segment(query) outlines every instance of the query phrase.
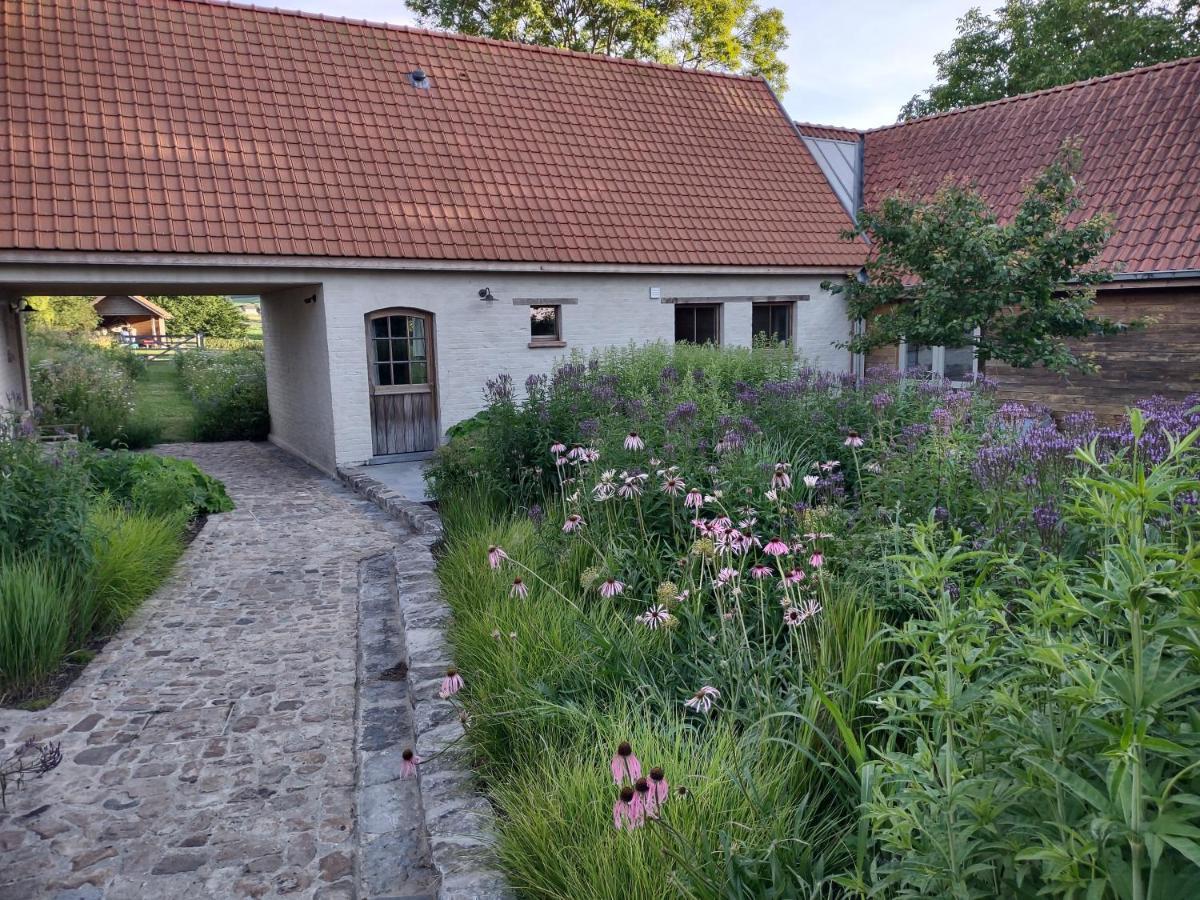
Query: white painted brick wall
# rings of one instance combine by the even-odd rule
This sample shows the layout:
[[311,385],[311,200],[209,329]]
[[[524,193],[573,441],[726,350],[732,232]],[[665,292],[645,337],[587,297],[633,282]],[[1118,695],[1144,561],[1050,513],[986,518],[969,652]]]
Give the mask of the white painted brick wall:
[[[571,351],[673,339],[674,306],[649,299],[649,288],[659,287],[663,297],[705,297],[807,294],[811,299],[796,304],[795,321],[798,352],[810,365],[841,371],[849,369],[850,355],[832,345],[848,337],[848,326],[842,301],[820,290],[820,276],[688,276],[549,274],[331,272],[324,276],[322,301],[329,332],[329,366],[336,462],[340,465],[360,462],[372,456],[365,317],[369,312],[390,307],[408,307],[433,312],[442,429],[480,410],[484,382],[499,372],[507,372],[520,387],[528,375],[548,371],[557,359]],[[513,298],[577,298],[578,304],[563,306],[562,331],[566,349],[529,349],[528,307],[513,305]],[[725,303],[722,327],[725,344],[746,345],[751,341],[751,303]],[[477,293],[488,286],[498,299],[492,305],[479,300]]]

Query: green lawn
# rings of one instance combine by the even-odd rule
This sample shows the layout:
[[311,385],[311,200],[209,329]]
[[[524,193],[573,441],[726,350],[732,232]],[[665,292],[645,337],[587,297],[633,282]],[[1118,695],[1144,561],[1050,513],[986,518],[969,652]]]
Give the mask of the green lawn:
[[146,373],[136,381],[136,415],[159,421],[163,426],[162,440],[166,442],[191,440],[193,435],[193,408],[172,359],[168,358],[149,362]]

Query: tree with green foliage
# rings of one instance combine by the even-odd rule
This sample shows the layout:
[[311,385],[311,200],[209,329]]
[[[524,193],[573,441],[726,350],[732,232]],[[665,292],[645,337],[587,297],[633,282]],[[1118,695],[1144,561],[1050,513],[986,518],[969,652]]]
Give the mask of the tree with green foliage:
[[845,345],[857,353],[905,341],[926,346],[973,346],[981,364],[992,358],[1020,368],[1042,365],[1057,371],[1090,369],[1069,347],[1066,339],[1119,332],[1125,326],[1088,315],[1095,301],[1095,285],[1112,277],[1096,262],[1111,232],[1110,217],[1097,214],[1077,222],[1070,219],[1080,206],[1075,178],[1082,156],[1076,148],[1066,147],[1056,160],[1030,184],[1013,218],[1002,224],[979,193],[949,181],[931,198],[912,198],[898,194],[886,197],[876,210],[861,210],[856,228],[847,237],[867,238],[871,248],[865,279],[825,285],[831,292],[845,295],[850,318],[864,321],[864,330]]
[[34,311],[30,316],[29,322],[32,328],[42,330],[55,330],[76,333],[94,331],[101,320],[93,305],[94,296],[35,296],[24,298]]
[[1162,62],[1200,54],[1200,0],[1007,0],[989,16],[976,6],[958,20],[958,35],[947,50],[935,56],[939,80],[923,94],[915,95],[901,110],[900,119],[904,120]]
[[407,0],[424,25],[463,33],[629,58],[681,64],[693,68],[761,76],[777,91],[786,90],[786,64],[779,58],[789,36],[780,9],[760,7],[754,0],[604,0],[588,4],[546,2],[535,0]]
[[248,328],[248,323],[240,308],[226,295],[180,295],[147,298],[169,311],[173,317],[166,322],[170,333],[176,335],[186,335],[202,332],[209,336],[220,338],[240,338],[245,336]]

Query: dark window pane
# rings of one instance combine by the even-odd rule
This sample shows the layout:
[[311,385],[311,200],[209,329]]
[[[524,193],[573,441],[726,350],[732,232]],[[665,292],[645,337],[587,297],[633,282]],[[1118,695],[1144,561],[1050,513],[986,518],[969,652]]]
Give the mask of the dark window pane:
[[376,339],[374,342],[376,361],[381,362],[386,362],[391,360],[389,341],[384,339]]
[[558,326],[559,306],[531,306],[530,311],[530,333],[532,339],[554,340],[558,339],[559,333]]
[[388,337],[388,319],[384,317],[373,319],[373,334],[377,337]]
[[409,367],[410,384],[424,384],[428,383],[428,372],[427,365],[423,362],[412,362]]
[[391,368],[390,364],[384,363],[376,364],[377,382],[378,385],[387,386],[392,385],[392,381]]
[[405,339],[395,339],[391,340],[392,358],[395,362],[407,361],[408,357],[408,341]]
[[791,340],[791,310],[788,306],[771,306],[771,333],[776,340],[785,342]]
[[788,306],[777,304],[755,304],[752,311],[752,331],[754,336],[765,335],[772,341],[790,341],[790,310]]
[[707,342],[718,343],[717,307],[707,306],[705,307],[695,307],[695,342],[699,344]]
[[675,310],[675,342],[693,342],[695,337],[694,330],[694,308],[676,305]]
[[924,372],[932,372],[933,360],[933,352],[931,347],[921,345],[907,344],[905,362],[904,366],[905,370],[914,370]]
[[409,363],[393,363],[393,372],[394,384],[399,385],[405,385],[410,383],[409,378]]
[[754,336],[770,333],[770,307],[759,304],[754,304],[752,311],[752,332]]
[[944,351],[944,377],[953,380],[963,380],[971,376],[973,371],[974,348],[969,346],[955,348],[947,347]]

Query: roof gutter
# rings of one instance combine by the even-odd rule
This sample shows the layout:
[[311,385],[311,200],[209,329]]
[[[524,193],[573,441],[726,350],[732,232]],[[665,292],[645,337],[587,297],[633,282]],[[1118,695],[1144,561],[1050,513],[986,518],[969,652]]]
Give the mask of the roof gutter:
[[1114,274],[1111,280],[1115,282],[1133,282],[1156,281],[1161,280],[1166,281],[1188,279],[1200,279],[1200,269],[1185,269],[1181,270],[1168,270],[1155,272],[1121,273]]

